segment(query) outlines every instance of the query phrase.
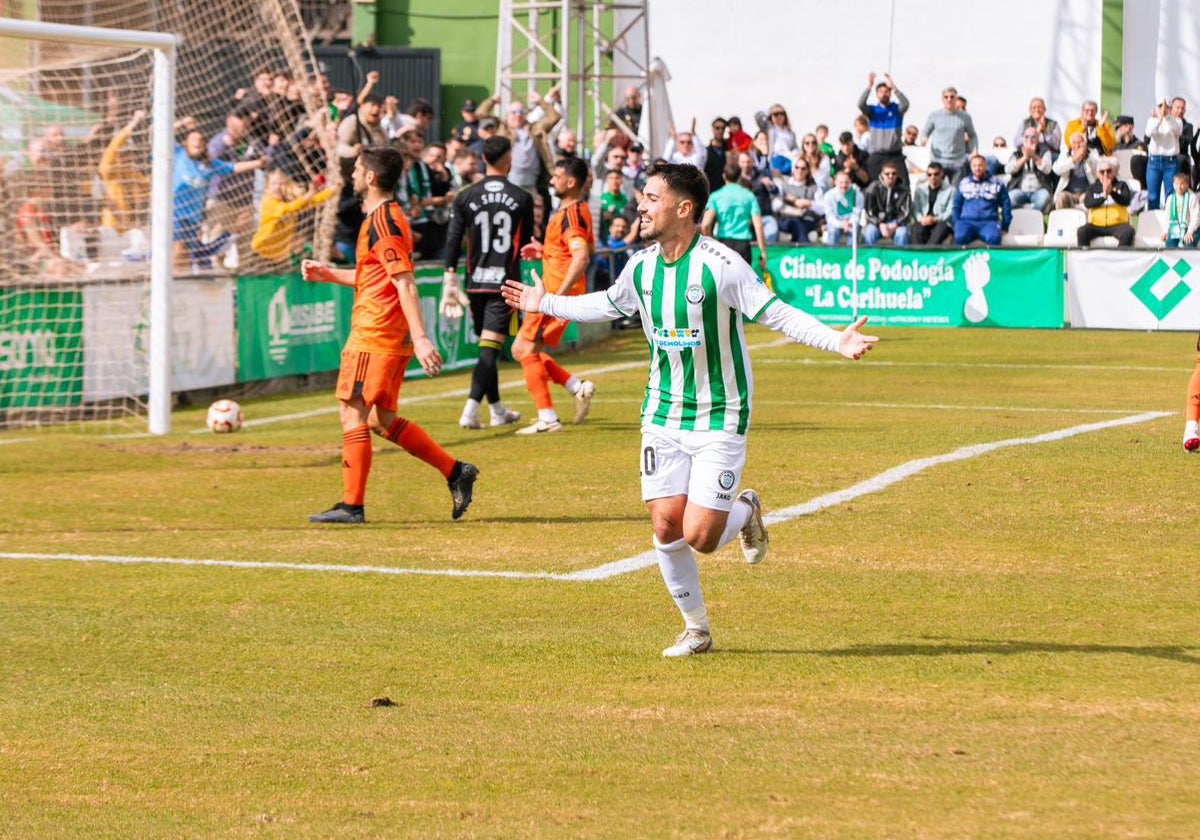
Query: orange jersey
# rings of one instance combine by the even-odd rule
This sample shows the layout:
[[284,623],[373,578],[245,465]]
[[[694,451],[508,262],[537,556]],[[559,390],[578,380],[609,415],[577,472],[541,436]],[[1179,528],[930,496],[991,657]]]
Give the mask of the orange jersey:
[[[586,248],[590,257],[593,247],[593,225],[589,207],[581,200],[560,209],[552,215],[546,226],[542,267],[542,278],[548,292],[557,294],[564,280],[574,252],[580,248]],[[569,294],[574,295],[583,294],[586,290],[586,283],[580,281],[575,284]]]
[[351,333],[345,348],[362,352],[402,355],[412,355],[412,348],[408,324],[400,306],[398,292],[392,278],[413,271],[412,257],[413,237],[402,206],[397,201],[389,200],[379,205],[363,222],[356,245],[356,266],[354,302],[351,319]]

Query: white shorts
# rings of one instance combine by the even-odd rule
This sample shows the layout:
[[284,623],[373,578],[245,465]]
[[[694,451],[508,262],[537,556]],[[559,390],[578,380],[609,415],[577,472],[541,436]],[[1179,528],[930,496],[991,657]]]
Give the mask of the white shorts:
[[642,428],[641,471],[642,496],[644,501],[685,494],[690,502],[712,510],[728,511],[732,508],[746,460],[746,436],[722,431],[685,431],[649,425]]

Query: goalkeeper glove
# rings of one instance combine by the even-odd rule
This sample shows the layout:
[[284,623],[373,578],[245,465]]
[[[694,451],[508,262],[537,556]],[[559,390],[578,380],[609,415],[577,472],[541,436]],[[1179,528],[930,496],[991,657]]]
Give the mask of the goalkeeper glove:
[[443,284],[443,291],[440,306],[442,317],[448,320],[460,320],[463,316],[465,307],[469,305],[470,300],[460,288],[455,273],[447,271],[444,275]]

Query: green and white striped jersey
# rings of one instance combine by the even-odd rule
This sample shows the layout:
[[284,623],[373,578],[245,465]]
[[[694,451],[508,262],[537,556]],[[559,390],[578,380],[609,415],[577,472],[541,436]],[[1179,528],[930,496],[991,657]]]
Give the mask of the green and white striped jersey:
[[697,236],[685,254],[675,262],[664,261],[657,243],[633,255],[607,295],[612,306],[627,316],[639,311],[651,352],[649,375],[642,410],[642,423],[692,431],[719,430],[744,435],[750,423],[753,376],[743,328],[743,317],[755,320],[777,298],[737,254],[709,237]]

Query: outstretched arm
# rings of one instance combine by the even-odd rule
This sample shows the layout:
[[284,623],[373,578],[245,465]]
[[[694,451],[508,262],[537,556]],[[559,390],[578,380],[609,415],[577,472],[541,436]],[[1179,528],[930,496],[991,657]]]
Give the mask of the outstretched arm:
[[301,271],[302,279],[309,282],[325,282],[352,287],[355,285],[355,271],[351,269],[338,269],[327,266],[315,260],[306,259],[301,262]]
[[532,274],[534,282],[532,286],[513,280],[506,281],[502,291],[506,301],[515,308],[526,312],[546,314],[559,319],[583,322],[600,322],[612,320],[629,314],[618,309],[604,291],[574,296],[566,296],[546,293],[545,288],[537,272],[533,270]]
[[877,336],[862,335],[861,328],[868,321],[865,316],[839,332],[825,325],[812,316],[777,299],[758,317],[758,323],[780,332],[797,342],[819,349],[837,353],[848,359],[858,359],[872,348],[879,340]]

